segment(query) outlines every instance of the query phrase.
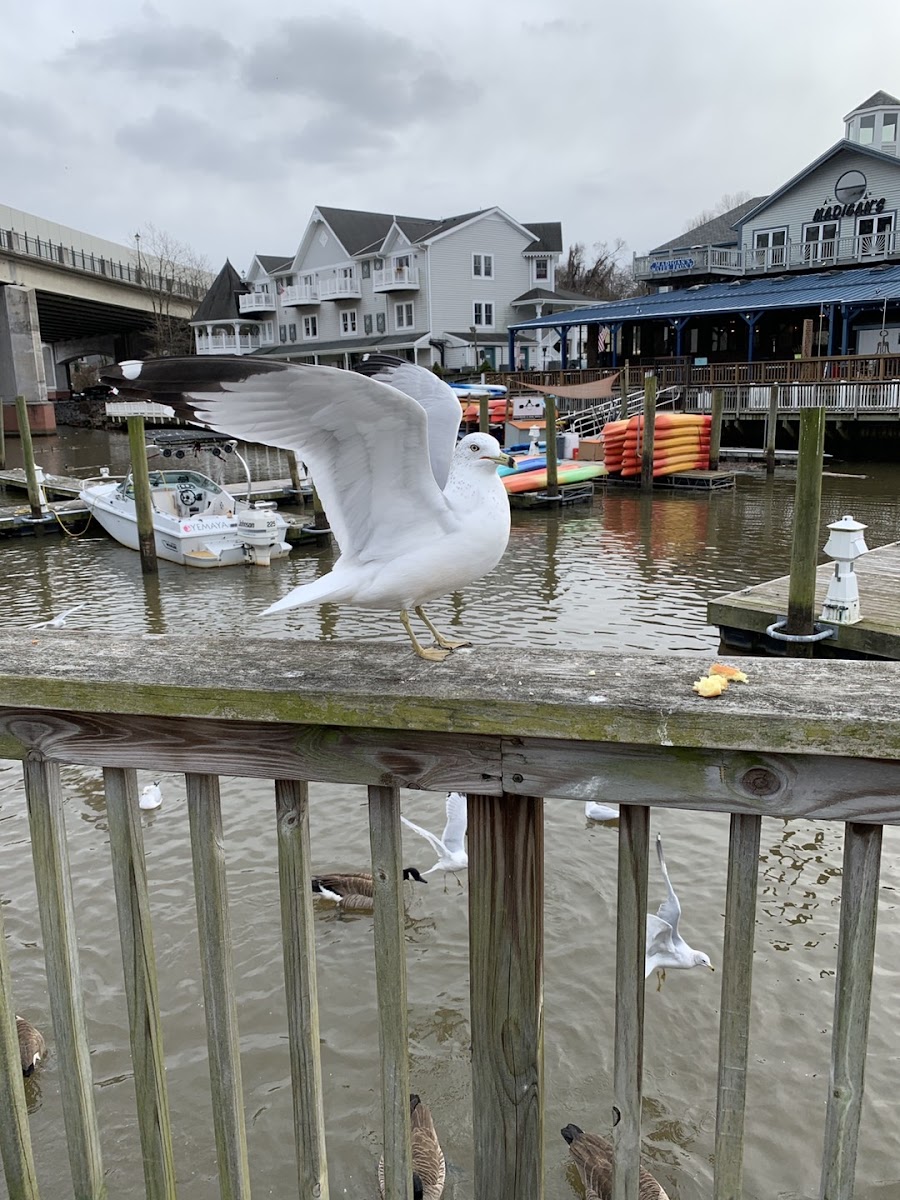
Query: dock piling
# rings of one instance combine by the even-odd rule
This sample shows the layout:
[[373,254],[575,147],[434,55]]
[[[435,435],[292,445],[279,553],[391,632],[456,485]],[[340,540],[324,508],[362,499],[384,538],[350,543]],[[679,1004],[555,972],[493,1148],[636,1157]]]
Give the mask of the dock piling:
[[[807,635],[814,632],[816,571],[818,554],[825,420],[825,408],[810,408],[801,412],[799,446],[786,632],[795,635]],[[788,642],[788,654],[793,657],[813,657],[813,646],[809,643]]]
[[721,444],[721,439],[724,404],[724,388],[717,387],[712,389],[711,412],[711,429],[710,433],[709,470],[718,470]]
[[142,572],[147,575],[158,571],[153,524],[152,505],[147,459],[145,435],[145,422],[143,416],[128,416],[127,420],[138,533],[139,549]]
[[558,461],[556,435],[556,396],[547,395],[545,399],[545,433],[547,480],[547,494],[551,496],[558,496]]
[[479,431],[483,433],[490,433],[490,409],[489,405],[490,397],[487,393],[480,396],[479,401]]
[[767,476],[773,476],[775,468],[775,449],[777,429],[777,417],[779,397],[779,384],[773,384],[770,389],[769,405],[766,429],[766,443],[765,452],[766,472]]
[[649,372],[645,374],[644,387],[644,396],[643,419],[641,434],[641,491],[653,490],[653,462],[655,423],[657,392],[657,379],[654,373]]
[[18,395],[15,400],[17,418],[22,447],[24,469],[26,474],[28,496],[32,518],[39,520],[46,514],[46,501],[42,499],[42,494],[38,479],[26,401],[24,396]]

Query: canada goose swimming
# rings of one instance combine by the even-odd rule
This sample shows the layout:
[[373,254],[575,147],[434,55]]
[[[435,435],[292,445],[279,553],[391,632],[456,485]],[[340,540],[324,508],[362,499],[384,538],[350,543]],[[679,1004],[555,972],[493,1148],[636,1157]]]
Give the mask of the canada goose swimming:
[[[560,1131],[569,1146],[570,1154],[575,1162],[586,1193],[586,1200],[611,1200],[614,1154],[612,1144],[602,1136],[585,1132],[578,1126],[570,1123]],[[670,1200],[665,1190],[649,1172],[640,1168],[638,1200]]]
[[46,1054],[46,1044],[43,1035],[31,1024],[23,1018],[17,1015],[16,1022],[21,1062],[24,1077],[30,1076],[38,1064]]
[[[312,877],[312,889],[314,893],[339,904],[345,911],[371,911],[374,906],[374,881],[371,873],[362,871],[353,873],[336,873],[322,874]],[[402,874],[404,881],[411,880],[428,884],[415,867],[405,867]]]
[[460,887],[462,887],[457,873],[468,868],[468,858],[465,846],[465,840],[467,829],[467,795],[459,792],[449,792],[446,802],[446,821],[443,832],[440,838],[401,815],[401,821],[429,842],[438,856],[438,862],[426,871],[426,875],[439,870],[443,871],[446,885],[446,874],[453,873]]
[[158,779],[152,783],[145,785],[139,798],[139,808],[146,810],[156,809],[162,805],[162,795]]
[[[435,1130],[430,1111],[415,1093],[410,1095],[411,1151],[413,1175],[413,1200],[439,1200],[443,1193],[445,1178],[445,1160]],[[378,1168],[380,1195],[384,1199],[384,1161],[382,1156]]]
[[678,928],[681,915],[680,903],[669,878],[662,847],[661,837],[657,835],[657,855],[668,895],[660,905],[656,915],[647,914],[645,961],[645,979],[656,969],[659,981],[657,990],[661,989],[667,967],[687,969],[698,966],[706,966],[711,972],[715,970],[706,954],[690,947],[681,936]]

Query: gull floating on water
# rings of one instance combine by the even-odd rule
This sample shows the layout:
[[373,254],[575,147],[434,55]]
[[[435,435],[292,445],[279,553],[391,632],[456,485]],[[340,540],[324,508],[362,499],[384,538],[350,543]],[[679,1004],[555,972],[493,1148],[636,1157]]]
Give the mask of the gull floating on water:
[[[493,437],[478,432],[456,441],[462,409],[452,389],[428,370],[388,355],[372,355],[361,365],[362,374],[329,367],[271,361],[252,357],[190,357],[127,362],[102,370],[102,380],[124,396],[148,398],[172,408],[177,416],[250,441],[293,451],[307,465],[341,552],[330,573],[296,588],[265,611],[272,614],[303,604],[335,603],[397,612],[418,656],[436,662],[467,642],[446,639],[424,614],[424,603],[465,587],[497,566],[506,548],[510,529],[509,498],[495,467],[512,462]],[[437,645],[422,647],[411,628],[410,611],[422,619]]]
[[85,607],[87,602],[82,602],[67,609],[48,620],[44,622],[37,623],[30,626],[31,629],[52,628],[59,628],[65,625],[68,617],[73,613]]
[[429,842],[438,856],[438,862],[422,874],[427,875],[439,870],[443,871],[446,885],[446,874],[451,873],[455,875],[458,885],[462,886],[457,873],[468,868],[468,857],[465,847],[465,839],[467,827],[467,798],[464,793],[452,792],[447,795],[446,806],[446,821],[441,838],[401,815],[402,822]]
[[619,809],[591,801],[586,801],[584,810],[586,819],[597,821],[607,821],[619,819]]
[[139,798],[139,808],[146,810],[151,810],[160,807],[162,803],[162,795],[158,780],[146,785],[145,785]]
[[691,968],[705,965],[710,971],[714,970],[708,955],[690,947],[681,936],[678,928],[681,915],[681,906],[670,880],[663,853],[661,837],[657,835],[657,855],[668,895],[660,905],[656,917],[648,913],[647,920],[645,963],[645,979],[656,969],[659,981],[657,991],[661,988],[667,968]]

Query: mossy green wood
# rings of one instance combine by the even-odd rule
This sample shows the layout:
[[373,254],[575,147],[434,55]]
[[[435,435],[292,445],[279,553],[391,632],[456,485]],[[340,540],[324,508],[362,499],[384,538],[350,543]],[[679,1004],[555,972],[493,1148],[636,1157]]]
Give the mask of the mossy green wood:
[[228,907],[219,780],[213,775],[188,773],[186,783],[198,923],[199,951],[205,1007],[213,1115],[221,1200],[250,1200],[250,1185],[241,1072],[230,915]]
[[622,805],[620,809],[618,851],[615,1029],[613,1088],[612,1139],[615,1153],[612,1200],[637,1200],[640,1167],[645,965],[649,831],[649,808],[641,805]]
[[[794,506],[790,580],[785,633],[803,635],[812,633],[815,620],[815,595],[817,562],[820,550],[819,537],[825,421],[825,408],[811,408],[801,412],[797,477]],[[812,644],[788,642],[788,654],[793,657],[812,657]]]
[[543,1007],[544,801],[539,797],[488,796],[469,792],[468,801],[470,1003],[471,1007],[473,1128],[475,1163],[473,1194],[477,1200],[541,1200],[544,1194]]
[[23,1084],[23,1077],[15,1017],[15,1006],[12,995],[12,980],[5,939],[2,904],[0,907],[0,1151],[10,1200],[38,1200],[38,1192]]
[[15,404],[24,466],[27,482],[27,487],[31,516],[36,517],[41,516],[42,511],[40,499],[40,491],[37,478],[32,438],[27,404],[24,396],[15,396]]
[[399,788],[375,786],[368,789],[369,821],[374,897],[374,938],[376,982],[378,1006],[384,1128],[384,1164],[385,1196],[397,1200],[412,1200],[412,1167],[409,1102],[410,1086],[409,1068],[407,978]]
[[311,880],[308,785],[294,780],[276,779],[275,786],[279,881],[289,1046],[290,1052],[295,1143],[297,1152],[299,1196],[327,1200],[329,1196],[327,1173],[316,973],[315,935]]
[[116,904],[122,953],[139,1128],[147,1200],[173,1200],[176,1194],[171,1122],[168,1101],[155,951],[153,938],[136,772],[129,769],[105,768],[104,777]]
[[556,415],[556,397],[548,394],[545,398],[545,448],[547,483],[547,494],[553,496],[558,495],[558,463],[556,429],[557,424]]
[[848,823],[845,828],[840,920],[833,1031],[820,1195],[821,1200],[853,1200],[858,1137],[863,1098],[868,1028],[870,1012],[878,902],[882,827]]
[[750,1010],[761,817],[749,815],[732,815],[730,829],[721,989],[714,1182],[714,1200],[741,1200]]
[[143,574],[151,574],[158,571],[158,566],[153,525],[153,508],[150,487],[145,435],[145,421],[143,416],[128,416],[127,421],[133,485],[141,566]]
[[105,1200],[107,1193],[103,1170],[84,1009],[84,993],[77,947],[73,898],[63,812],[63,800],[58,763],[29,757],[24,763],[24,780],[31,837],[37,898],[44,947],[52,1023],[53,1050],[57,1068],[75,1200]]

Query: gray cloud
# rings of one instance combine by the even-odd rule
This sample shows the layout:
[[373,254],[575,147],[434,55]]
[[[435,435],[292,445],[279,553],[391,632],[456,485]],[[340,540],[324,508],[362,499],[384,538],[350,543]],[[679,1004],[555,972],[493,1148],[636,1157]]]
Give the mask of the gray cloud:
[[311,119],[298,131],[285,138],[284,149],[288,157],[298,157],[307,162],[319,165],[355,164],[360,167],[369,158],[373,165],[395,146],[397,138],[385,130],[363,124],[349,113],[331,113]]
[[230,180],[241,177],[254,179],[255,174],[271,168],[275,161],[275,145],[269,140],[248,142],[237,135],[233,127],[201,120],[190,113],[164,105],[157,108],[151,116],[122,126],[116,131],[114,139],[116,146],[144,163],[164,166],[169,170],[206,173]]
[[107,70],[117,70],[151,78],[176,74],[180,75],[203,74],[211,67],[223,66],[236,57],[237,52],[218,32],[193,25],[167,26],[155,23],[138,29],[121,29],[103,38],[80,41],[63,56],[67,66],[101,66]]

